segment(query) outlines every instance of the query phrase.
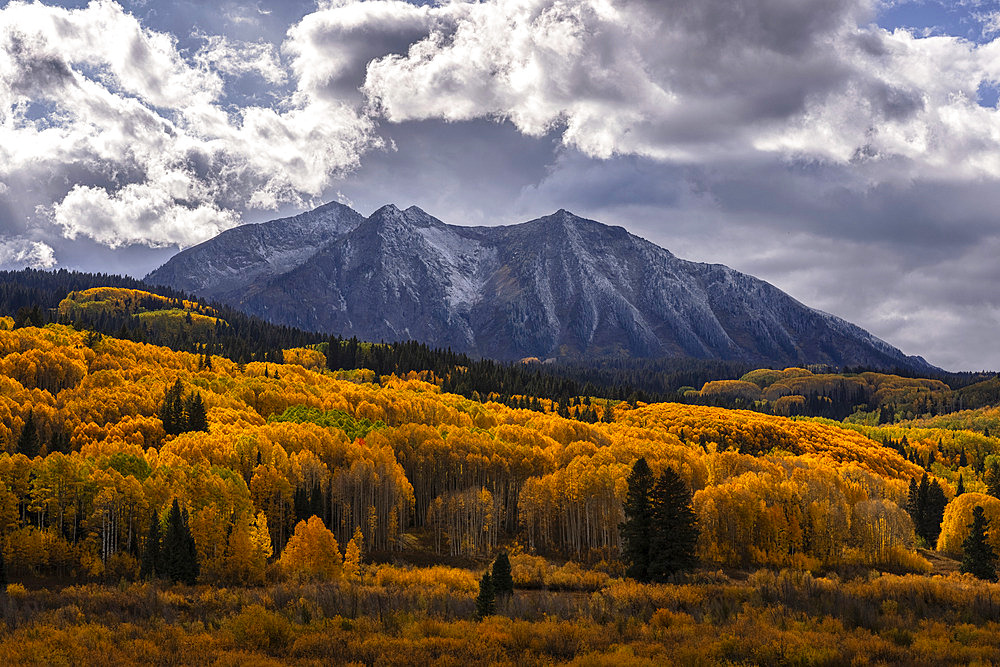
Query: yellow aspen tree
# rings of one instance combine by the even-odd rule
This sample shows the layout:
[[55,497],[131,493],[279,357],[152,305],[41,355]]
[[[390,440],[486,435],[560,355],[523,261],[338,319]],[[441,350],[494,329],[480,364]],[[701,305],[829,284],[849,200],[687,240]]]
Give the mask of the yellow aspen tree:
[[353,536],[346,546],[345,550],[343,571],[345,576],[350,580],[355,580],[360,576],[363,541],[363,535],[359,526],[356,528]]
[[335,536],[325,526],[320,518],[314,515],[307,521],[301,521],[296,525],[293,535],[287,544],[279,562],[287,573],[298,578],[336,579],[342,575],[342,560]]
[[250,583],[259,583],[263,581],[265,561],[257,557],[251,537],[248,523],[243,519],[233,526],[229,536],[225,554],[223,579],[235,584]]
[[262,559],[265,563],[273,554],[273,547],[268,527],[266,515],[262,512],[258,512],[254,518],[250,522],[249,528],[250,540],[257,558]]

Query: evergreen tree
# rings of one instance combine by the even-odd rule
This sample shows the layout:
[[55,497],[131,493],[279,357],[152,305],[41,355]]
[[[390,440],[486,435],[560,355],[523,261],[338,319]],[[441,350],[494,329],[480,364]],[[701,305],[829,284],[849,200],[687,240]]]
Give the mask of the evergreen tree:
[[961,495],[965,493],[964,482],[962,473],[960,474],[958,479],[955,496],[956,498]]
[[894,414],[895,410],[894,406],[884,405],[880,407],[879,414],[879,424],[893,423],[895,416]]
[[0,591],[5,590],[9,582],[6,564],[3,555],[3,551],[4,550],[0,549]]
[[638,458],[627,480],[627,494],[624,506],[625,521],[620,526],[623,556],[626,566],[626,575],[640,581],[649,581],[648,571],[652,522],[652,511],[651,498],[654,481],[653,474],[644,458]]
[[971,532],[963,542],[963,557],[961,565],[961,572],[972,574],[978,578],[991,581],[997,581],[996,566],[996,555],[987,541],[986,535],[989,525],[982,507],[977,505],[973,509],[973,520],[969,527]]
[[33,458],[39,454],[40,443],[36,425],[33,416],[33,412],[29,410],[17,442],[17,451],[29,458]]
[[657,480],[652,490],[652,522],[648,568],[648,578],[654,581],[663,582],[677,572],[692,568],[696,563],[696,549],[699,532],[696,517],[692,505],[692,493],[684,481],[673,469],[667,467]]
[[995,497],[1000,498],[1000,463],[995,459],[993,459],[985,473],[983,478],[987,488],[987,493]]
[[185,403],[185,408],[184,413],[186,418],[185,431],[208,431],[207,414],[200,393],[192,392]]
[[192,585],[195,583],[200,573],[200,566],[198,562],[198,557],[196,543],[190,530],[188,513],[185,508],[182,516],[186,545],[186,554],[187,576],[185,583]]
[[181,433],[185,430],[186,424],[183,401],[183,386],[178,378],[165,395],[164,401],[160,408],[159,416],[163,424],[164,430],[168,435],[176,435]]
[[489,572],[486,572],[481,579],[479,588],[479,592],[476,599],[476,616],[481,619],[493,614],[495,606],[495,589]]
[[934,548],[939,537],[945,509],[947,505],[947,499],[938,481],[934,480],[929,486],[924,514],[924,521],[925,531],[924,536],[930,548]]
[[178,502],[175,498],[167,517],[167,526],[162,541],[162,554],[163,570],[162,574],[174,582],[183,582],[189,584],[195,584],[199,571],[196,552],[194,548],[194,541],[185,517],[180,510]]
[[945,508],[947,504],[947,499],[937,480],[931,481],[925,472],[918,486],[911,478],[906,507],[907,511],[913,520],[916,534],[923,539],[929,548],[933,548],[939,536]]
[[910,515],[916,526],[918,510],[918,487],[916,481],[911,477],[909,484],[905,509]]
[[147,579],[154,578],[162,574],[163,567],[160,540],[160,527],[159,518],[157,512],[153,510],[150,517],[150,523],[142,559],[140,570],[140,579]]
[[501,599],[508,598],[513,595],[514,589],[514,584],[511,573],[511,565],[506,551],[501,550],[495,560],[492,569],[492,575],[491,580],[493,584],[496,596]]
[[926,536],[928,528],[927,506],[928,496],[930,485],[928,475],[924,473],[918,486],[917,500],[916,505],[916,513],[914,520],[917,534],[923,538],[928,544],[929,548],[932,548]]

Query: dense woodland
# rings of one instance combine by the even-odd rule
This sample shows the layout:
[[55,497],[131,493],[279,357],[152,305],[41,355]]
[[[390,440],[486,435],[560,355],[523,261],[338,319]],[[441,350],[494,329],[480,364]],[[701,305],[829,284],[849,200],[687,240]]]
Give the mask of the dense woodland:
[[[149,285],[132,278],[102,274],[29,270],[0,272],[0,314],[14,317],[17,324],[72,323],[75,327],[138,342],[147,342],[188,352],[205,351],[239,362],[281,360],[284,349],[320,344],[331,369],[373,369],[378,375],[428,370],[446,381],[444,389],[468,397],[490,395],[509,404],[515,395],[563,400],[583,396],[647,402],[675,401],[788,414],[788,405],[773,407],[770,402],[735,392],[712,390],[701,396],[695,389],[716,380],[737,380],[755,369],[740,361],[681,359],[614,359],[541,361],[527,359],[525,363],[502,363],[433,348],[414,341],[370,343],[270,324],[224,305],[204,301],[169,288]],[[1000,378],[991,373],[941,373],[929,378],[938,380],[945,390],[925,401],[885,404],[871,392],[825,382],[803,392],[804,406],[793,406],[792,413],[841,419],[859,410],[891,412],[894,419],[1000,404]],[[84,297],[88,305],[71,310],[58,308],[67,296],[102,287],[144,291],[148,295],[140,300]],[[215,326],[179,326],[189,311],[192,318],[205,314],[221,321]],[[872,368],[838,369],[847,377],[859,376]],[[838,370],[815,366],[811,370],[819,376]],[[893,371],[897,377],[914,379],[911,372]]]
[[[654,470],[675,469],[692,490],[702,530],[700,558],[723,565],[876,563],[908,567],[921,561],[913,551],[913,529],[904,510],[908,481],[925,472],[896,451],[853,430],[742,411],[667,403],[634,406],[593,398],[586,410],[599,413],[596,424],[558,415],[558,403],[540,400],[540,410],[515,409],[443,392],[430,375],[378,376],[372,371],[328,371],[323,353],[309,348],[286,350],[286,364],[257,362],[241,365],[226,359],[104,337],[56,324],[0,331],[0,437],[6,451],[0,458],[0,502],[6,505],[7,564],[13,571],[101,573],[109,567],[133,567],[142,553],[150,511],[165,513],[172,499],[179,499],[188,513],[205,581],[247,576],[232,565],[226,542],[241,539],[266,520],[273,555],[281,555],[297,523],[316,514],[342,545],[360,528],[366,549],[384,552],[405,550],[411,540],[427,539],[440,554],[487,558],[502,541],[519,540],[538,553],[592,562],[614,560],[618,553],[624,481],[636,457],[644,456]],[[974,468],[982,453],[969,448],[968,489],[977,484]],[[940,461],[955,442],[940,437]]]
[[[640,664],[707,654],[711,662],[770,661],[779,654],[833,664],[867,655],[896,661],[917,645],[940,663],[998,656],[993,612],[1000,589],[958,572],[962,556],[1000,554],[1000,407],[948,411],[967,389],[988,400],[992,379],[966,385],[869,372],[821,373],[819,369],[752,370],[674,392],[674,402],[653,402],[632,386],[587,384],[538,364],[500,365],[410,343],[388,345],[316,336],[250,321],[237,335],[227,310],[176,295],[156,295],[131,286],[94,288],[73,282],[61,299],[28,306],[7,295],[15,313],[0,322],[0,574],[9,582],[0,613],[13,633],[0,650],[15,656],[20,641],[77,642],[87,627],[96,643],[123,659],[166,660],[164,646],[197,645],[209,656],[369,661],[378,646],[397,645],[396,660],[410,664],[454,655],[476,660],[540,663],[584,656]],[[638,576],[628,570],[635,514],[633,479],[640,459],[648,466],[647,495],[665,535],[676,533],[676,514],[656,498],[680,498],[691,513],[691,550]],[[484,574],[499,553],[508,553],[515,593],[483,602]],[[251,330],[258,354],[236,353]],[[847,415],[819,410],[829,405],[853,404]],[[144,626],[154,614],[168,616],[165,626]],[[119,623],[145,628],[124,638]],[[965,623],[959,635],[943,629]]]

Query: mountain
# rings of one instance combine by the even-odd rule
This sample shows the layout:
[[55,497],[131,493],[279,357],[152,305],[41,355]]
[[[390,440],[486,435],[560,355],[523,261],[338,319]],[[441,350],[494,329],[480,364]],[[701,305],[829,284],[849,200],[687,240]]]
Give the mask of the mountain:
[[305,213],[264,223],[243,225],[223,232],[211,239],[181,252],[147,277],[145,281],[224,301],[248,284],[283,274],[302,264],[320,248],[344,233],[358,226],[364,219],[361,214],[342,204],[332,202]]
[[467,353],[506,360],[523,358],[676,357],[740,360],[759,365],[830,364],[918,370],[935,370],[920,357],[910,357],[855,325],[806,306],[766,282],[721,265],[688,262],[624,229],[581,218],[564,210],[523,224],[491,227],[465,227],[446,224],[415,207],[402,210],[387,204],[366,219],[346,207],[331,204],[293,218],[237,228],[179,254],[148,276],[146,281],[209,296],[274,322],[377,341],[413,339]]

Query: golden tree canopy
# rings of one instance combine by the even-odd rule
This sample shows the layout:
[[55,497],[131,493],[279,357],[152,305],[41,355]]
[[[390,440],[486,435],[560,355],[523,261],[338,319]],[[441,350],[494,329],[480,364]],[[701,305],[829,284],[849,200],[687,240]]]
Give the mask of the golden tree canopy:
[[281,566],[286,572],[295,576],[307,578],[334,579],[342,575],[342,561],[337,541],[332,532],[328,530],[321,519],[314,515],[307,521],[301,521],[296,525],[293,535],[286,546],[280,560]]
[[1000,553],[1000,499],[985,494],[968,492],[958,496],[947,505],[942,522],[940,535],[937,546],[937,550],[953,554],[961,554],[963,542],[969,534],[969,528],[972,521],[972,513],[975,506],[982,506],[985,516],[989,523],[987,534],[987,540],[996,553]]

